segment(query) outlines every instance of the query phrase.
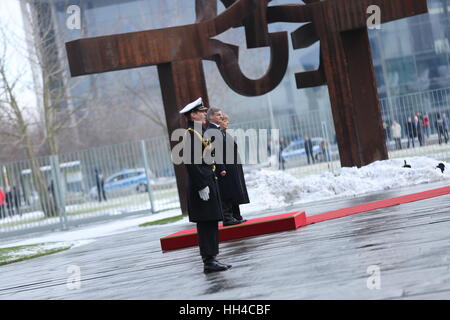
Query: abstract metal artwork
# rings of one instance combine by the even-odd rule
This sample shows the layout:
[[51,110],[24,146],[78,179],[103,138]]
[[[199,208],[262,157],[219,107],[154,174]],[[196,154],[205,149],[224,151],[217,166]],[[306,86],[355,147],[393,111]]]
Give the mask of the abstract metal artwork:
[[[269,6],[270,0],[221,0],[226,9],[218,15],[217,0],[196,0],[196,22],[189,25],[76,40],[66,43],[71,75],[76,76],[157,65],[169,136],[176,129],[185,126],[183,117],[179,117],[179,109],[200,96],[208,106],[208,97],[203,68],[202,60],[214,60],[223,79],[232,90],[244,96],[257,96],[270,92],[281,82],[287,70],[289,51],[288,32],[269,32],[269,23],[284,22],[303,24],[291,34],[293,49],[305,48],[320,40],[320,65],[318,70],[295,74],[297,88],[302,88],[327,85],[328,89],[342,166],[363,166],[374,161],[388,158],[384,137],[379,103],[367,30],[368,7],[375,5],[379,7],[381,22],[386,22],[427,12],[427,0],[304,0],[294,4]],[[238,60],[240,48],[213,38],[235,27],[244,27],[247,48],[269,47],[271,54],[269,68],[260,79],[249,79],[241,71]],[[174,166],[183,213],[186,207],[185,198],[186,174],[182,166]]]

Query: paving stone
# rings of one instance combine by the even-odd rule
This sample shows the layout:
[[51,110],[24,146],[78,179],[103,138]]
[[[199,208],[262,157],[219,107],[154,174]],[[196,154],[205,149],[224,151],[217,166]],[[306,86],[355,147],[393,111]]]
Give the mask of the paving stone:
[[[229,271],[204,275],[197,246],[163,253],[159,241],[161,237],[185,228],[192,228],[193,224],[148,227],[101,238],[91,243],[62,252],[0,267],[0,299],[233,299],[450,299],[450,194],[440,197],[414,202],[309,225],[295,230],[221,243],[219,260],[234,265]],[[363,197],[326,201],[249,214],[249,218],[299,210],[304,210],[310,215],[363,203],[436,188],[445,184],[437,183],[374,193]],[[79,265],[81,273],[81,288],[70,290],[67,285],[70,275],[67,271],[69,265]],[[367,282],[371,275],[367,272],[368,266],[377,266],[380,272],[380,289],[368,289]]]

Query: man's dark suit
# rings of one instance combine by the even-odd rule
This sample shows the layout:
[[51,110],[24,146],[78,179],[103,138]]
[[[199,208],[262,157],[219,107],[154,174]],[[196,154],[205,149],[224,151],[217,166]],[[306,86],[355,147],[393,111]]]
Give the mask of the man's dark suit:
[[[237,148],[237,145],[233,138],[229,135],[218,126],[213,123],[209,123],[205,136],[211,136],[213,143],[215,137],[222,137],[222,143],[221,154],[219,154],[217,149],[215,154],[217,159],[216,170],[218,174],[220,194],[221,194],[223,212],[224,216],[224,223],[233,220],[233,218],[239,221],[244,220],[240,213],[239,204],[249,203],[249,199],[246,187],[242,166]],[[231,161],[227,161],[227,150],[232,150],[233,154]],[[226,171],[225,176],[219,175],[221,171]],[[217,146],[221,146],[218,142]]]

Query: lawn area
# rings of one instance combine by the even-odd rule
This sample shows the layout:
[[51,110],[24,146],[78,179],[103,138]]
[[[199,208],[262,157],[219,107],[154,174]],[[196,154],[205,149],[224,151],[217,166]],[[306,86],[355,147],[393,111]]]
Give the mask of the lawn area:
[[175,222],[183,219],[186,216],[181,215],[177,215],[179,216],[171,217],[167,218],[141,224],[138,226],[143,227],[156,225],[160,225]]
[[72,246],[64,243],[42,243],[40,244],[36,244],[12,247],[0,248],[0,266],[12,263],[26,260],[67,250]]

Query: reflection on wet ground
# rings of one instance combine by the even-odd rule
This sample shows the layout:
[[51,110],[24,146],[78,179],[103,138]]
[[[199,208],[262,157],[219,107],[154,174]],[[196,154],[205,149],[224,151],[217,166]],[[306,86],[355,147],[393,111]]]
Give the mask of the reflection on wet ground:
[[[152,227],[102,238],[92,243],[56,254],[0,267],[0,299],[407,299],[450,298],[450,195],[439,197],[372,211],[310,225],[296,230],[221,243],[220,260],[234,266],[225,272],[206,275],[202,273],[202,266],[197,247],[188,248],[161,253],[159,238],[185,228],[191,228],[193,224]],[[307,216],[362,203],[384,199],[440,187],[442,183],[371,194],[365,197],[327,201],[252,214],[246,218],[305,209]],[[67,282],[73,280],[67,270],[70,265],[80,266],[80,288],[71,290]],[[368,270],[374,266],[379,270],[379,289],[368,289],[369,278],[373,276]]]

